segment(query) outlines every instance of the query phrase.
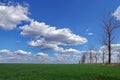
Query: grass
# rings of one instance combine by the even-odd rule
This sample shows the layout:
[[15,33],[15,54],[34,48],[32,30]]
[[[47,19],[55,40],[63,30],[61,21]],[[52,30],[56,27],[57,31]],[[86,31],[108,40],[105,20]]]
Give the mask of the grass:
[[75,64],[0,64],[0,80],[120,80],[120,66],[98,65],[94,65],[96,64],[92,65],[88,64],[83,65]]

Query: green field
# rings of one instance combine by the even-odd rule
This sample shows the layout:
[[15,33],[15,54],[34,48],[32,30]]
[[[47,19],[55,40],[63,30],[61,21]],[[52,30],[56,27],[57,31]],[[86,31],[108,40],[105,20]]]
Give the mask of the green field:
[[120,80],[120,66],[114,66],[106,65],[108,66],[102,65],[93,65],[85,64],[87,65],[71,64],[0,64],[0,80]]

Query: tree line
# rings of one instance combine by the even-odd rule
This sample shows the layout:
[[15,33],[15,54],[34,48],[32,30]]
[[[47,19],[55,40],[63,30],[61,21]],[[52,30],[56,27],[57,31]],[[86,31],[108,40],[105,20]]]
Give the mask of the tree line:
[[[120,22],[117,20],[116,19],[112,14],[109,14],[105,16],[100,20],[102,24],[102,32],[103,30],[102,34],[103,34],[101,38],[100,42],[103,47],[101,50],[102,51],[99,51],[95,50],[93,45],[91,45],[89,46],[89,50],[86,54],[86,52],[82,54],[82,56],[79,63],[83,63],[81,64],[85,63],[89,63],[91,64],[95,63],[98,63],[98,59],[101,59],[101,63],[106,64],[104,63],[111,64],[112,50],[112,44],[114,44],[114,42],[116,38],[115,39],[115,35],[114,33],[117,29],[118,28],[120,27]],[[120,62],[120,49],[118,50],[119,54],[117,56],[118,62]],[[106,61],[105,62],[106,56],[108,57]]]

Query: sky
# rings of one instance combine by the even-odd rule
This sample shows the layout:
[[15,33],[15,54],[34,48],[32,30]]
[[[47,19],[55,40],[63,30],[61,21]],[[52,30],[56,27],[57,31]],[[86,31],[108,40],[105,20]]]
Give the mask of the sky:
[[[101,46],[100,39],[102,38],[100,37],[102,30],[102,24],[100,20],[103,16],[110,12],[112,13],[115,18],[119,21],[120,19],[120,0],[0,0],[0,63],[4,63],[8,62],[15,63],[13,62],[20,63],[78,63],[83,52],[87,52],[89,50],[89,46],[92,45],[94,46],[95,50],[100,50]],[[120,35],[116,35],[117,37],[116,45],[120,43]],[[118,33],[120,29],[118,29],[117,33]]]

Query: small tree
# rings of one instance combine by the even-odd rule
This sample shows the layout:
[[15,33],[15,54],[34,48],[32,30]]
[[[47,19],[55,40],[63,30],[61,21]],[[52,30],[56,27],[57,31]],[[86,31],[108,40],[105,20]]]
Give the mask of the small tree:
[[105,62],[105,51],[103,49],[102,54],[103,52],[102,61],[104,65]]
[[107,46],[102,46],[101,52],[102,54],[102,62],[104,65],[105,61],[105,55],[107,51],[105,50],[107,50],[106,47]]
[[97,63],[98,59],[98,51],[95,51],[94,53],[95,63]]
[[84,64],[86,60],[86,53],[83,53],[82,57],[81,58],[81,63]]
[[93,62],[93,50],[94,46],[92,45],[90,45],[89,48],[89,54],[90,64],[94,63]]

